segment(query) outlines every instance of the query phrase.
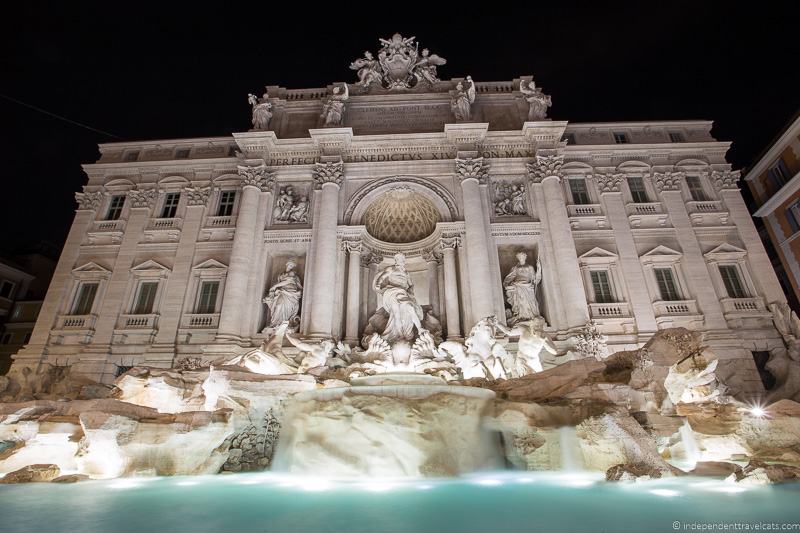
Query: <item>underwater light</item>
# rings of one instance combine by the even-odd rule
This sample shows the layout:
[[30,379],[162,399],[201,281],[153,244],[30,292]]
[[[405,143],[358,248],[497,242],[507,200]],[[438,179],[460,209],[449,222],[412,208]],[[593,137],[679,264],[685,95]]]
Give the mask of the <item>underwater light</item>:
[[654,489],[649,491],[650,493],[658,496],[667,497],[672,497],[679,496],[681,493],[678,491],[667,489]]
[[759,418],[763,418],[767,416],[767,411],[763,408],[759,406],[756,406],[749,409],[750,414],[751,414],[755,417]]

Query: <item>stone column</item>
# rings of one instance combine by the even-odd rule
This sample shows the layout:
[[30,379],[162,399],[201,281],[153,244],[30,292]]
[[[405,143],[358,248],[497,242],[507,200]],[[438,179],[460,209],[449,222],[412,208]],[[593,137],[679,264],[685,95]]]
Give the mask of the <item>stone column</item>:
[[172,271],[167,281],[159,314],[158,332],[155,339],[155,344],[171,344],[173,353],[190,277],[199,231],[202,224],[203,215],[210,195],[210,187],[188,187],[183,189],[186,203],[186,210],[182,225],[180,238],[176,251]]
[[423,254],[423,258],[426,262],[428,278],[428,288],[429,302],[434,314],[437,318],[441,319],[441,315],[439,298],[438,275],[438,267],[440,258],[436,254],[435,250],[428,250]]
[[749,212],[743,200],[737,184],[741,173],[737,171],[712,171],[711,182],[729,211],[731,220],[736,226],[747,251],[747,257],[757,289],[763,294],[767,305],[779,302],[785,302],[786,298],[762,243]]
[[358,344],[360,304],[360,290],[361,250],[361,242],[357,241],[344,241],[343,245],[349,255],[348,263],[347,292],[345,326],[345,342],[352,344]]
[[314,224],[315,230],[312,240],[314,263],[314,272],[309,293],[312,298],[308,331],[309,335],[319,337],[328,337],[332,334],[337,262],[337,234],[339,191],[343,181],[343,164],[340,160],[316,163],[314,167],[314,175],[315,187],[320,191],[318,200],[320,205]]
[[557,280],[563,300],[563,308],[567,329],[583,327],[589,320],[589,313],[586,295],[583,284],[578,259],[565,202],[560,183],[561,179],[561,168],[564,158],[559,155],[536,155],[536,162],[527,165],[532,183],[541,183],[548,225],[547,231],[550,235],[555,263],[558,274]]
[[486,230],[487,218],[484,214],[481,184],[485,185],[488,180],[488,166],[484,162],[483,157],[456,159],[456,177],[461,181],[465,226],[465,236],[470,288],[470,297],[473,322],[495,314],[493,291],[493,283],[488,252],[488,246]]
[[367,305],[368,303],[368,317],[377,310],[378,304],[378,300],[377,293],[372,288],[372,284],[377,274],[378,266],[383,260],[383,258],[379,253],[371,252],[368,259],[368,275],[369,277],[366,284],[368,292]]
[[37,364],[43,355],[51,331],[58,315],[64,308],[65,302],[68,306],[72,302],[66,302],[72,282],[72,270],[77,266],[76,262],[80,254],[81,245],[101,205],[104,196],[101,191],[95,192],[80,192],[75,195],[78,205],[75,217],[69,232],[37,319],[29,342],[14,358],[15,366],[31,366]]
[[130,276],[130,271],[136,256],[138,245],[142,238],[144,229],[149,220],[151,209],[155,203],[156,195],[155,189],[141,189],[128,191],[128,200],[130,204],[129,215],[126,222],[124,234],[114,263],[113,270],[100,306],[92,344],[111,344],[113,333],[123,305]]
[[614,232],[620,263],[620,267],[626,285],[631,308],[636,322],[638,333],[651,333],[658,330],[652,303],[641,262],[634,240],[621,190],[621,184],[624,178],[622,174],[605,175],[597,174],[594,178],[604,205],[605,213]]
[[447,328],[447,339],[452,340],[461,338],[457,272],[455,258],[456,249],[460,244],[460,238],[456,236],[452,237],[442,237],[441,244],[443,255],[445,291],[446,324]]
[[264,181],[274,179],[263,164],[258,166],[239,166],[238,171],[241,178],[242,192],[224,291],[217,338],[223,340],[232,340],[240,337],[243,323],[246,316],[247,290],[254,259],[254,249],[253,245],[256,233],[259,198]]
[[240,333],[241,337],[249,337],[258,331],[259,320],[263,307],[262,299],[264,295],[266,257],[266,251],[264,243],[264,231],[268,215],[271,209],[272,190],[275,184],[274,177],[270,178],[261,183],[261,191],[258,202],[258,209],[254,231],[251,269],[247,287],[248,300],[245,304],[245,313],[241,324]]
[[655,186],[660,193],[664,204],[676,233],[677,240],[682,250],[690,292],[695,296],[705,319],[705,324],[708,329],[727,329],[727,323],[707,265],[684,201],[680,185],[684,178],[683,173],[654,173],[653,177]]

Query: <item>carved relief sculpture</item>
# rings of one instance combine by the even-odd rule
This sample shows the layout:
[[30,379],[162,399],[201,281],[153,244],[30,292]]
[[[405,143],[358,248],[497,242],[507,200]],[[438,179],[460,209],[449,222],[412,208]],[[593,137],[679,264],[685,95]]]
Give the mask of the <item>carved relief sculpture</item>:
[[302,285],[299,277],[295,271],[296,261],[290,260],[286,264],[285,271],[279,275],[276,283],[272,285],[263,301],[268,306],[270,313],[269,327],[275,328],[284,322],[288,322],[292,330],[296,329],[299,322],[300,303],[302,296]]
[[471,107],[475,100],[476,96],[476,91],[474,82],[470,76],[466,76],[466,81],[467,87],[465,87],[464,82],[459,82],[451,95],[451,109],[457,121],[460,122],[471,120]]
[[528,211],[525,202],[525,187],[523,184],[495,183],[494,216],[509,216],[528,215]]
[[543,93],[540,88],[536,87],[535,83],[532,79],[530,82],[520,81],[520,90],[529,105],[528,121],[537,121],[544,120],[547,115],[547,109],[552,106],[551,96]]
[[321,115],[324,127],[338,127],[342,125],[343,121],[346,102],[349,98],[349,89],[347,84],[343,84],[344,91],[339,87],[334,87],[331,95],[323,106]]
[[253,94],[248,94],[248,101],[252,107],[252,121],[253,129],[258,130],[269,130],[270,124],[273,114],[272,109],[272,105],[268,100],[269,97],[266,91],[260,99]]
[[308,221],[309,207],[310,203],[307,195],[301,195],[295,194],[294,187],[290,185],[285,187],[281,187],[277,196],[273,210],[273,221],[283,223],[303,223]]
[[513,325],[521,321],[530,320],[540,316],[539,307],[536,294],[538,286],[542,277],[542,268],[538,257],[536,267],[526,264],[527,256],[526,252],[520,252],[515,255],[519,263],[514,266],[504,280],[503,285],[508,302],[511,306],[511,316],[508,322]]

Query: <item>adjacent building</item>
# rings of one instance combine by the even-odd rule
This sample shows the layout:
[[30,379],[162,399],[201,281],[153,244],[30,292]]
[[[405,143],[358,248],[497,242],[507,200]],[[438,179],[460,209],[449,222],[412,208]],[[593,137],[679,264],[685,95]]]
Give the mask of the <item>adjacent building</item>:
[[638,347],[660,329],[680,326],[705,332],[706,341],[721,358],[719,374],[735,391],[758,395],[765,389],[756,362],[786,349],[773,325],[770,305],[787,301],[738,188],[739,175],[725,159],[730,143],[711,136],[712,122],[701,120],[595,123],[576,123],[545,118],[549,101],[527,76],[509,81],[475,83],[469,77],[440,81],[435,68],[444,61],[397,36],[384,42],[378,58],[359,59],[359,82],[309,89],[269,86],[263,98],[251,96],[254,129],[220,137],[101,144],[99,161],[84,166],[88,181],[78,197],[76,216],[29,344],[14,357],[17,370],[56,361],[73,365],[73,370],[106,382],[133,363],[167,367],[187,356],[213,359],[250,350],[262,343],[271,319],[264,298],[291,262],[303,285],[297,324],[299,335],[309,340],[333,337],[357,346],[371,326],[370,318],[380,304],[371,284],[377,270],[403,252],[418,302],[441,323],[445,339],[463,340],[477,321],[492,314],[503,322],[510,313],[504,281],[521,250],[542,269],[537,301],[550,335],[564,354],[544,362],[547,367],[574,357],[576,340],[593,320],[613,351]]

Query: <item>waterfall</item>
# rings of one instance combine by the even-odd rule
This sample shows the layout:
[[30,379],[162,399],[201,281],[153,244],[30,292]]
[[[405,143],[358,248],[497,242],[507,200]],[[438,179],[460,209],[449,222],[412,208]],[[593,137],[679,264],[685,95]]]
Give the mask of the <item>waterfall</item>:
[[563,426],[558,429],[561,460],[561,471],[580,471],[584,469],[583,453],[580,448],[575,427],[571,426]]
[[693,468],[700,459],[701,455],[700,451],[692,430],[687,420],[685,420],[679,431],[680,437],[684,452],[685,459]]

